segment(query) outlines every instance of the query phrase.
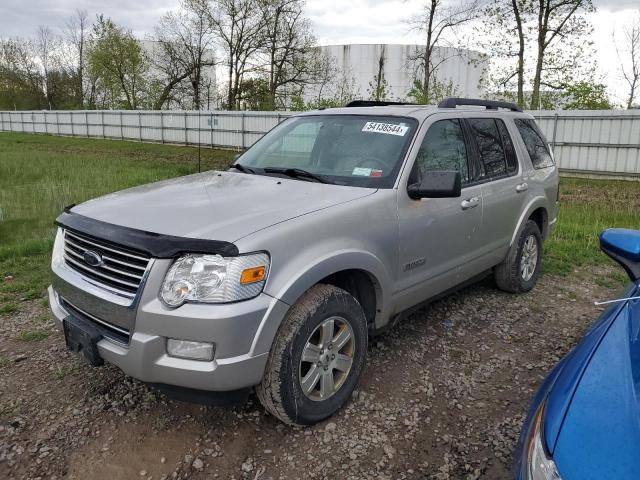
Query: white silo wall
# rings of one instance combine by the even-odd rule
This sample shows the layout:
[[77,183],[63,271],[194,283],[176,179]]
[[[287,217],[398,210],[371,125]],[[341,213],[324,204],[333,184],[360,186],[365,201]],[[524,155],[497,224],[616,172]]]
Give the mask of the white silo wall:
[[[415,77],[412,59],[425,47],[420,45],[378,44],[354,44],[350,45],[333,45],[320,47],[321,50],[335,59],[335,64],[338,69],[338,79],[344,77],[354,80],[355,93],[358,98],[368,98],[374,78],[378,72],[380,56],[384,55],[384,76],[387,83],[388,100],[405,100]],[[436,47],[434,63],[439,65],[436,72],[436,78],[443,83],[453,82],[457,89],[456,95],[468,97],[479,97],[481,93],[479,87],[480,80],[487,63],[481,60],[480,54],[474,51],[444,47]],[[305,100],[310,101],[317,97],[316,89],[312,87],[305,92]]]

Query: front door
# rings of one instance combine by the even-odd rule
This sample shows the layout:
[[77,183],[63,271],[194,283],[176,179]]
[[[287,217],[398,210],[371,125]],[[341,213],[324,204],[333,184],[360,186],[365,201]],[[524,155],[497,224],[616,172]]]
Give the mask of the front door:
[[468,149],[462,123],[459,118],[436,119],[428,126],[413,164],[408,184],[419,182],[422,175],[435,171],[460,171],[462,180],[462,195],[458,198],[430,198],[418,200],[412,199],[407,195],[407,184],[400,185],[398,192],[399,236],[399,262],[397,274],[397,311],[407,308],[462,282],[460,266],[472,262],[478,249],[477,238],[482,218],[482,186],[471,185],[475,170],[469,160]]

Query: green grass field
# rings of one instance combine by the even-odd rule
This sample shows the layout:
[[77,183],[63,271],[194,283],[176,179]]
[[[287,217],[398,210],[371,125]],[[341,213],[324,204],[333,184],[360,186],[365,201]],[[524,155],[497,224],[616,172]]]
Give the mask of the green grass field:
[[[55,228],[53,222],[65,206],[108,193],[137,185],[197,172],[197,148],[130,142],[7,133],[0,133],[0,316],[15,311],[23,300],[42,297],[50,277],[48,266]],[[226,168],[234,157],[235,151],[203,149],[201,153],[202,169]]]
[[[129,142],[22,134],[0,133],[0,316],[19,310],[21,301],[43,297],[49,279],[49,255],[54,233],[53,221],[65,206],[128,187],[195,172],[197,168],[197,148]],[[561,207],[557,229],[545,247],[544,272],[568,275],[577,267],[601,264],[609,261],[598,249],[597,235],[603,229],[611,226],[640,228],[640,182],[633,182],[563,178],[561,184]],[[202,169],[224,168],[233,160],[234,151],[202,149]],[[619,283],[625,279],[622,274],[604,282]]]

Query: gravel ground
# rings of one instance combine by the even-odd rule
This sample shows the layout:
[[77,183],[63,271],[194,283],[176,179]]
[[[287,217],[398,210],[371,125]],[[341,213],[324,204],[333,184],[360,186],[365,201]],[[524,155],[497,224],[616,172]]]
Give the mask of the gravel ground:
[[[221,409],[173,402],[111,366],[92,368],[65,350],[62,337],[45,321],[46,307],[39,301],[23,303],[20,312],[0,317],[0,479],[132,479],[210,478],[255,480],[301,478],[316,479],[450,479],[509,479],[513,449],[528,404],[545,373],[574,345],[599,313],[592,300],[613,297],[618,291],[606,280],[615,267],[580,269],[569,277],[544,276],[534,291],[523,296],[500,293],[489,279],[419,310],[387,334],[371,342],[367,367],[357,391],[344,409],[329,421],[304,429],[286,427],[267,414],[254,397],[244,407]],[[24,332],[33,330],[35,324],[51,334],[45,339],[25,339]]]

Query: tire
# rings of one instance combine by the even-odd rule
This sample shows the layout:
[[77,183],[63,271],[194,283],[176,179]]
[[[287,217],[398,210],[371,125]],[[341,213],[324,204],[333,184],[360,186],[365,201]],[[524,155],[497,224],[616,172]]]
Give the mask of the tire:
[[[528,220],[521,231],[516,243],[515,242],[504,261],[494,268],[494,278],[499,289],[513,293],[517,293],[530,291],[535,285],[539,276],[542,257],[542,247],[543,243],[542,238],[538,225],[533,220]],[[527,262],[527,258],[535,258],[535,264],[532,268],[529,262],[529,268],[523,270],[523,262]],[[531,242],[535,243],[535,255],[531,250]]]
[[[311,288],[291,307],[278,331],[268,359],[262,382],[257,387],[257,396],[266,410],[285,423],[293,425],[311,425],[331,416],[341,408],[351,395],[365,366],[367,346],[367,322],[362,308],[356,299],[346,291],[331,285],[319,284]],[[320,375],[314,388],[310,388],[316,375]],[[329,391],[332,379],[335,392]],[[331,335],[328,330],[332,324],[334,329]],[[344,357],[351,358],[351,365]],[[351,340],[345,340],[349,334]]]

